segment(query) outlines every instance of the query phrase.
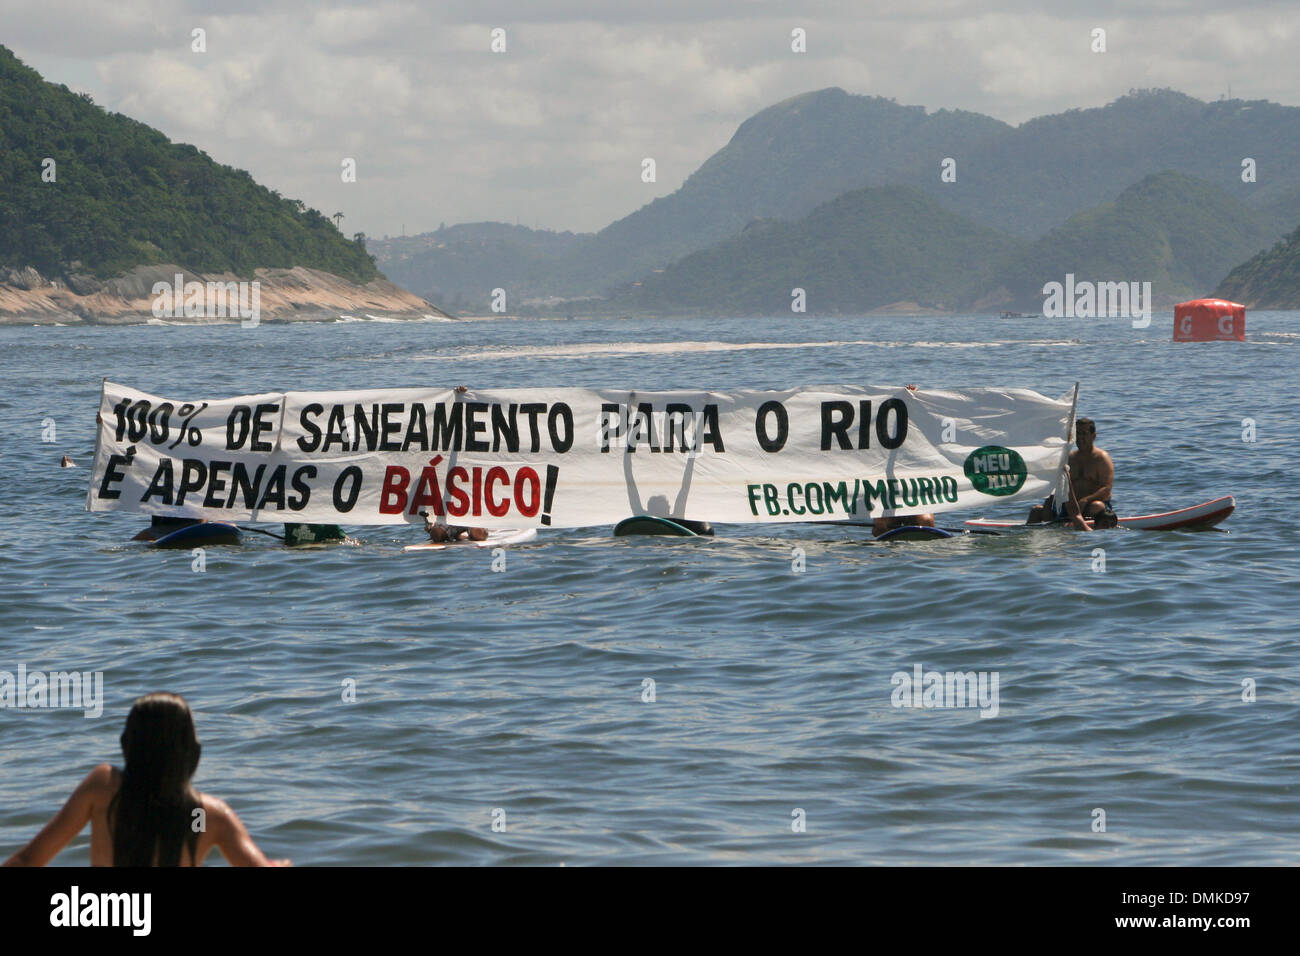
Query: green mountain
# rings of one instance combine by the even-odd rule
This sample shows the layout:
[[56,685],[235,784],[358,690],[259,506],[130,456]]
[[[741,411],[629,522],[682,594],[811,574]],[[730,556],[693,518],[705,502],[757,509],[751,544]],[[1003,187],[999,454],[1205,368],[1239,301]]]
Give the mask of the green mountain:
[[1252,308],[1286,310],[1300,309],[1300,227],[1271,248],[1261,252],[1232,270],[1214,291],[1213,295],[1235,301]]
[[1005,123],[971,112],[942,110],[929,114],[922,106],[902,106],[884,98],[852,95],[833,87],[797,96],[763,110],[741,124],[727,145],[710,158],[671,195],[657,199],[597,233],[595,244],[569,266],[573,288],[594,291],[650,270],[740,231],[746,224],[758,218],[793,219],[807,214],[817,205],[854,188],[902,182],[904,171],[924,167],[938,175],[938,161],[963,145],[979,142],[1009,130]]
[[[1134,91],[1103,107],[1073,110],[1034,119],[1015,127],[976,113],[936,111],[830,89],[785,100],[755,115],[673,195],[649,204],[597,234],[603,242],[634,240],[637,246],[656,247],[673,235],[700,235],[700,245],[709,244],[718,230],[730,234],[757,217],[793,218],[843,191],[868,185],[913,184],[969,218],[1027,238],[1038,237],[1076,213],[1111,199],[1130,184],[1167,169],[1203,178],[1262,210],[1295,196],[1300,187],[1300,109],[1261,101],[1204,102],[1171,90]],[[956,161],[956,182],[941,182],[940,163],[949,156]],[[1242,159],[1255,159],[1258,183],[1242,183]]]
[[977,224],[944,208],[935,199],[912,187],[876,187],[852,191],[822,205],[794,223],[771,219],[752,223],[737,236],[685,258],[611,298],[612,308],[703,311],[719,314],[783,314],[791,311],[792,289],[804,288],[809,313],[858,313],[905,301],[932,309],[952,309],[963,298],[988,284],[991,264],[1017,253],[1025,242]]
[[[305,266],[364,283],[380,276],[362,238],[347,240],[321,213],[256,184],[247,172],[218,164],[193,146],[171,143],[162,133],[120,114],[110,113],[63,86],[48,83],[5,48],[0,46],[0,264],[15,270],[33,266],[47,278],[83,273],[106,279],[141,265],[175,264],[196,272],[250,275],[255,268]],[[53,181],[43,181],[44,159],[55,160]]]
[[1124,190],[1116,199],[1075,215],[997,270],[985,294],[967,299],[965,305],[982,310],[1004,308],[1035,311],[1044,304],[1043,285],[1051,281],[1064,282],[1067,273],[1092,282],[1151,282],[1154,300],[1165,303],[1207,294],[1231,264],[1270,244],[1280,233],[1272,216],[1253,208],[1214,184],[1181,173],[1168,171],[1149,176]]
[[922,165],[937,170],[938,160],[964,144],[1010,129],[1004,123],[976,113],[908,107],[880,97],[854,96],[834,88],[799,95],[763,110],[741,124],[729,143],[694,172],[678,190],[607,226],[594,236],[533,232],[526,239],[516,232],[512,242],[486,246],[446,234],[441,239],[445,246],[434,256],[419,253],[438,233],[370,245],[384,270],[415,290],[453,289],[452,266],[492,275],[492,286],[504,286],[521,300],[552,296],[582,298],[604,294],[680,257],[733,235],[755,219],[802,217],[819,204],[853,188],[900,181],[902,171]]
[[[1071,215],[1110,200],[1128,186],[1160,171],[1175,170],[1204,180],[1262,211],[1288,199],[1293,203],[1300,188],[1300,108],[1259,101],[1226,100],[1207,103],[1171,90],[1134,91],[1101,108],[1077,109],[1033,119],[992,139],[967,145],[955,155],[958,165],[957,183],[943,185],[927,170],[912,179],[943,199],[952,208],[989,225],[1028,237],[1036,237],[1063,223]],[[1258,183],[1242,182],[1242,159],[1248,157],[1256,161]]]
[[[437,289],[453,259],[473,273],[479,254],[488,255],[494,286],[505,286],[515,300],[547,296],[576,298],[600,295],[734,235],[755,219],[796,219],[843,192],[870,186],[908,185],[921,189],[951,210],[988,227],[1029,239],[1042,236],[1074,215],[1111,200],[1132,184],[1167,169],[1205,180],[1268,217],[1280,218],[1274,239],[1297,220],[1300,209],[1300,109],[1261,101],[1227,100],[1207,103],[1170,90],[1135,91],[1105,106],[1040,117],[1015,127],[976,113],[908,107],[877,97],[852,95],[834,87],[800,95],[768,107],[742,123],[726,146],[713,155],[671,195],[654,200],[591,237],[575,236],[570,249],[535,235],[522,247],[479,250],[463,243],[429,264],[412,259],[403,280],[417,289]],[[940,181],[941,162],[948,157],[956,161],[956,182]],[[1241,182],[1243,158],[1255,160],[1258,182]]]

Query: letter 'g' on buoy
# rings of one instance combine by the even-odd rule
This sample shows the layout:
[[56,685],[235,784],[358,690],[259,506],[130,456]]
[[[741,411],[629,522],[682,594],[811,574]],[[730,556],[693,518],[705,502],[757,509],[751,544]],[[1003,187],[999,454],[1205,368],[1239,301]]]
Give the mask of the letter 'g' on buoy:
[[1173,339],[1177,342],[1216,341],[1245,341],[1245,307],[1240,304],[1220,299],[1197,299],[1175,305]]

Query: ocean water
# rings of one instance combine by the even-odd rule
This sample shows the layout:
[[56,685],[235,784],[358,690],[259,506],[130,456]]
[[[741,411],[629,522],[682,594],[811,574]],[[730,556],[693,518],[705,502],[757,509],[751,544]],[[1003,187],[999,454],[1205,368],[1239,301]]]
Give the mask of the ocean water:
[[[1294,500],[1300,313],[1250,314],[1248,343],[1172,344],[1168,312],[1140,331],[1121,319],[904,318],[609,321],[346,322],[296,325],[0,328],[0,410],[6,427],[0,495],[0,669],[103,671],[104,713],[0,709],[0,857],[36,834],[93,764],[121,760],[117,741],[132,698],[155,689],[182,692],[194,708],[204,752],[195,784],[231,803],[266,853],[303,865],[472,864],[1294,864],[1300,861],[1300,597]],[[1160,511],[1234,493],[1239,506],[1222,533],[1038,532],[889,545],[848,527],[723,527],[715,540],[613,539],[608,528],[544,531],[536,543],[509,550],[505,573],[491,573],[488,550],[402,555],[416,529],[357,528],[363,547],[291,552],[267,537],[208,551],[206,572],[192,572],[189,552],[156,552],[128,542],[142,518],[83,511],[101,376],[173,398],[221,396],[281,389],[430,385],[770,388],[817,384],[1017,385],[1057,396],[1081,381],[1080,405],[1117,463],[1115,505],[1122,515]],[[998,673],[998,711],[894,707],[893,674],[924,670]],[[88,829],[54,862],[88,862]],[[1011,502],[984,514],[1019,518],[1026,505]],[[792,571],[793,547],[805,549],[806,571]],[[356,703],[343,702],[343,681],[355,681]]]

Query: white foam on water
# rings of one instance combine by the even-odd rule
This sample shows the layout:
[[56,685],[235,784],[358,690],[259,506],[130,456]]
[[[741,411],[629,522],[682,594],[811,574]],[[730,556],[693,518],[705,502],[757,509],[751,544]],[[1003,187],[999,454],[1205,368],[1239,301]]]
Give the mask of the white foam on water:
[[1079,345],[1077,341],[1051,341],[1011,340],[987,342],[929,342],[846,340],[826,342],[753,342],[741,343],[694,341],[641,343],[637,342],[587,343],[491,349],[453,354],[428,354],[412,356],[414,360],[464,359],[481,360],[509,359],[522,357],[552,359],[585,358],[594,355],[634,355],[691,353],[811,349],[856,347],[899,348],[978,348],[1027,345],[1064,347]]
[[1266,342],[1275,339],[1282,339],[1287,340],[1296,339],[1300,339],[1300,333],[1270,331],[1254,333],[1247,331],[1247,341]]
[[367,313],[362,317],[346,314],[340,314],[334,322],[339,323],[346,323],[365,322],[389,324],[400,323],[450,322],[456,321],[447,317],[425,314],[418,318],[402,318],[391,316],[376,315]]

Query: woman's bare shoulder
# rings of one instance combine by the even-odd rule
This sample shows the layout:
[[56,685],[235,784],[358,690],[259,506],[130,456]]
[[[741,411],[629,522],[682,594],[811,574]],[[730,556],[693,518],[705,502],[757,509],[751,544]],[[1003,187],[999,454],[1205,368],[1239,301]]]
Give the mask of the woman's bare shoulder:
[[121,771],[106,762],[93,767],[79,786],[78,790],[89,802],[88,810],[93,815],[106,811],[121,785],[122,775]]
[[209,794],[196,793],[205,814],[206,829],[215,846],[219,847],[226,860],[233,866],[292,866],[289,860],[269,860],[254,842],[246,827],[232,808],[224,801]]
[[238,817],[233,810],[224,800],[209,793],[196,792],[196,796],[209,824],[215,823],[219,826],[230,826],[239,822]]
[[206,812],[213,813],[229,813],[233,812],[226,802],[213,794],[195,790],[195,796]]
[[82,783],[82,787],[96,794],[106,794],[110,796],[116,792],[121,782],[121,772],[115,767],[108,763],[101,763],[92,768]]

